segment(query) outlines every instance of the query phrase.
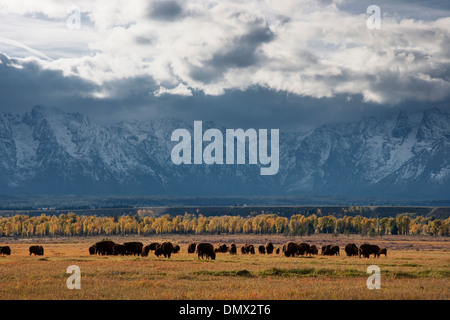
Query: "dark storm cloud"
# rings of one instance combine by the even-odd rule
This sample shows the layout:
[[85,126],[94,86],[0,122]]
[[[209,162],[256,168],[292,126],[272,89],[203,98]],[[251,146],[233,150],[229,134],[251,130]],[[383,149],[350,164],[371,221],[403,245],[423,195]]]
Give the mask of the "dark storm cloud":
[[171,21],[181,18],[183,13],[183,9],[177,1],[157,1],[152,4],[149,9],[149,17],[153,19]]
[[35,61],[20,62],[5,55],[0,52],[0,59],[2,63],[0,65],[0,101],[2,106],[15,109],[26,109],[36,104],[58,104],[71,99],[89,96],[99,88],[93,82],[76,77],[65,77],[62,71],[56,70],[49,70],[43,69],[41,65]]
[[267,43],[273,40],[275,36],[274,34],[267,25],[263,26],[250,26],[248,32],[242,36],[237,37],[232,40],[231,43],[225,46],[220,51],[216,52],[210,60],[204,62],[201,67],[193,66],[192,65],[190,75],[193,79],[205,83],[209,83],[221,78],[228,69],[233,68],[245,68],[259,64],[264,58],[258,53],[258,49],[262,44]]

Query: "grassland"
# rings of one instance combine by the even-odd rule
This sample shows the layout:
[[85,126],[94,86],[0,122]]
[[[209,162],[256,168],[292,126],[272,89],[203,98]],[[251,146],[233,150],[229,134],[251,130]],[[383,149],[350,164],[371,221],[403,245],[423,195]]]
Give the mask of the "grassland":
[[[115,242],[140,241],[146,244],[155,241],[168,240],[181,245],[181,252],[168,259],[151,254],[147,257],[131,256],[89,256],[87,247],[103,238],[51,238],[17,239],[2,238],[0,245],[10,245],[12,256],[0,256],[0,299],[182,299],[267,299],[271,300],[306,299],[416,299],[450,300],[450,239],[446,238],[403,236],[388,236],[381,238],[370,238],[323,235],[313,235],[309,237],[297,238],[280,236],[246,235],[188,236],[173,235],[161,237],[112,237]],[[336,257],[322,256],[287,258],[281,254],[265,255],[260,254],[250,255],[219,253],[215,261],[197,259],[196,254],[187,254],[187,243],[191,241],[209,241],[215,244],[221,242],[229,243],[236,242],[239,246],[244,243],[263,244],[270,239],[278,248],[287,241],[306,242],[320,246],[327,243],[338,244],[341,248],[341,255]],[[389,249],[387,257],[365,259],[356,257],[346,257],[343,248],[349,241],[359,245],[365,242],[376,244]],[[67,277],[66,270],[69,265],[78,265],[81,270],[81,290],[69,290],[66,285]],[[381,270],[381,290],[369,290],[366,285],[368,265],[377,264]],[[45,256],[29,256],[28,247],[34,244],[42,244],[45,249]]]

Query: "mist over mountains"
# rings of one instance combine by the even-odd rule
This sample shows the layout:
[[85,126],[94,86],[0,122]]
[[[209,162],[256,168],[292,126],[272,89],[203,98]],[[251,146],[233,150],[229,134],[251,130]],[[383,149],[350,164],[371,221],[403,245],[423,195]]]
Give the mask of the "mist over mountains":
[[[417,113],[400,112],[388,117],[369,117],[360,121],[327,124],[305,132],[300,126],[297,132],[280,132],[280,166],[278,174],[271,176],[261,176],[258,165],[174,165],[170,158],[171,150],[176,143],[170,140],[173,130],[184,127],[192,132],[193,124],[180,119],[170,118],[147,121],[123,121],[110,125],[100,125],[81,113],[67,113],[58,109],[38,106],[22,114],[0,113],[0,193],[11,195],[61,195],[65,194],[94,195],[162,195],[195,196],[236,196],[309,194],[314,195],[369,196],[385,198],[434,199],[448,199],[450,187],[450,115],[436,108]],[[214,128],[224,129],[221,124],[203,121],[203,130]]]

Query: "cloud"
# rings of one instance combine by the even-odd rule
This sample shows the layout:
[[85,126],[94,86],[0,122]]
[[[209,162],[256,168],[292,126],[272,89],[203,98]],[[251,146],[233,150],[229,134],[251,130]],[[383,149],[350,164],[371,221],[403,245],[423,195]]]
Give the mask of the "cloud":
[[152,3],[150,9],[149,16],[153,19],[163,20],[170,21],[176,20],[182,16],[183,9],[177,1],[157,1]]
[[[114,84],[132,83],[134,79],[146,79],[147,89],[138,84],[139,95],[153,94],[157,97],[170,95],[187,97],[198,91],[206,95],[219,96],[235,90],[245,91],[256,86],[267,90],[317,99],[341,96],[361,96],[363,102],[393,105],[409,101],[441,101],[450,97],[449,65],[448,58],[450,51],[450,18],[432,7],[426,19],[423,12],[427,5],[402,1],[394,4],[382,0],[382,30],[369,30],[366,26],[367,17],[365,4],[353,1],[274,0],[258,1],[220,1],[206,0],[176,1],[112,0],[107,3],[99,1],[79,1],[83,16],[88,19],[79,34],[67,29],[65,25],[67,2],[45,0],[37,6],[32,0],[21,6],[16,2],[0,0],[2,17],[17,27],[0,30],[0,37],[16,41],[36,50],[33,61],[42,73],[46,70],[60,71],[67,78],[95,84],[94,90],[86,90],[94,98],[117,99],[133,96],[120,88],[113,88]],[[29,50],[25,52],[13,51],[22,58],[29,58],[34,53]],[[37,52],[52,58],[53,62],[41,58]],[[408,17],[401,17],[402,7],[408,13]],[[30,35],[24,30],[34,30]],[[444,12],[450,12],[444,5]]]
[[169,89],[168,89],[162,86],[156,91],[154,93],[155,96],[158,97],[162,95],[168,94],[173,95],[188,96],[192,96],[192,91],[185,85],[180,83],[179,85],[173,88]]

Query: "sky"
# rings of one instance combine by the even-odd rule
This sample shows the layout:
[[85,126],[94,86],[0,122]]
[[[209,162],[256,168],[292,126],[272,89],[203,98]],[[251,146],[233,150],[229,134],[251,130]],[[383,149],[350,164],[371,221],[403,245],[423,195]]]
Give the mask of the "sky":
[[[0,0],[0,112],[23,113],[38,105],[50,106],[73,112],[78,111],[106,124],[128,119],[148,120],[163,117],[175,117],[190,120],[211,120],[233,127],[281,128],[287,130],[303,130],[332,121],[350,121],[365,116],[397,112],[401,110],[418,111],[435,107],[450,111],[450,1],[283,0],[224,1],[202,0],[157,0],[63,1],[59,0],[23,1]],[[366,10],[371,4],[380,7],[380,29],[368,28],[368,21],[376,16]]]

